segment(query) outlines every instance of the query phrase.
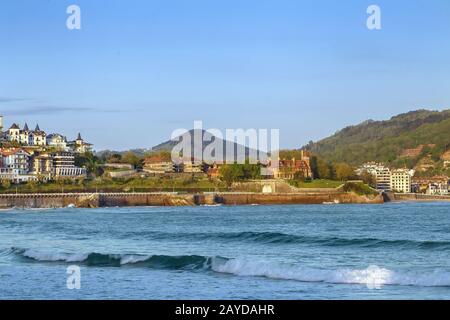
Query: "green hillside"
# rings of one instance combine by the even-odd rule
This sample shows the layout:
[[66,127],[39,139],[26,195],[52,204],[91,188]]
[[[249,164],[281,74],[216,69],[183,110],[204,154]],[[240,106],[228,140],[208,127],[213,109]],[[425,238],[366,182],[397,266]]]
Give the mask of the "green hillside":
[[[418,110],[395,116],[385,121],[366,121],[358,125],[347,127],[333,135],[315,143],[311,143],[305,148],[331,162],[346,162],[353,165],[358,165],[370,161],[384,162],[394,166],[406,166],[412,168],[425,161],[433,163],[436,170],[442,170],[441,155],[450,148],[450,110],[438,111]],[[418,148],[421,144],[425,146],[418,156],[404,156],[405,149]]]

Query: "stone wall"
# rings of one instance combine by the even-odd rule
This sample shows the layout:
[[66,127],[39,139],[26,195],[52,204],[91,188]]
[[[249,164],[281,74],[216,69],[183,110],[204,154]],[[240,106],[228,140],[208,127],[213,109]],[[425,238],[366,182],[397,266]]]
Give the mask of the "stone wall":
[[10,208],[14,207],[23,208],[59,208],[71,206],[83,208],[112,207],[135,206],[183,206],[206,205],[222,204],[229,205],[242,205],[259,204],[263,205],[282,204],[312,204],[335,203],[383,203],[383,199],[381,195],[376,197],[367,197],[361,196],[351,193],[338,192],[328,193],[285,193],[269,194],[255,193],[210,193],[194,194],[162,193],[93,193],[39,194],[6,194],[0,195],[0,208]]

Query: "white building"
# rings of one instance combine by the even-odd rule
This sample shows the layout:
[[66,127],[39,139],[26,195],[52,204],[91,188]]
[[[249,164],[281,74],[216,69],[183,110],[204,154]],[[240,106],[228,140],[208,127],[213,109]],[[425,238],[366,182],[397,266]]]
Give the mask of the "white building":
[[410,193],[411,191],[411,174],[410,170],[406,169],[395,169],[391,171],[390,182],[391,187],[390,187],[392,191],[400,193]]
[[431,195],[448,195],[449,193],[449,188],[448,183],[430,183],[426,191],[426,194]]
[[21,131],[18,125],[14,123],[11,126],[6,132],[6,138],[7,140],[12,142],[16,141],[16,142],[20,143],[20,131]]
[[85,142],[82,138],[80,133],[78,133],[77,139],[73,141],[68,142],[67,145],[73,152],[77,153],[81,153],[92,152],[92,144]]
[[357,174],[360,175],[365,171],[371,174],[375,177],[376,181],[376,189],[380,191],[391,191],[405,193],[411,193],[411,179],[414,175],[415,171],[407,169],[394,169],[392,170],[380,163],[371,162],[363,165],[359,167],[356,171]]
[[68,150],[67,143],[67,138],[60,134],[51,134],[47,136],[47,145],[54,148],[59,150],[66,151]]
[[86,177],[86,168],[75,167],[75,158],[73,154],[69,152],[60,152],[52,154],[53,164],[53,175],[57,178],[67,177],[69,178],[82,177]]
[[387,191],[391,190],[391,174],[390,169],[381,164],[372,162],[361,165],[355,172],[360,176],[363,172],[367,172],[375,177],[376,183],[376,189],[382,191]]
[[22,129],[15,123],[6,131],[6,140],[13,142],[18,142],[19,144],[31,146],[46,146],[46,135],[44,131],[40,130],[39,125],[37,125],[34,131],[29,130],[28,126],[25,122],[24,128]]
[[9,180],[15,183],[26,182],[37,178],[33,175],[29,174],[29,162],[30,154],[27,152],[19,148],[14,148],[10,149],[4,149],[0,150],[0,180]]

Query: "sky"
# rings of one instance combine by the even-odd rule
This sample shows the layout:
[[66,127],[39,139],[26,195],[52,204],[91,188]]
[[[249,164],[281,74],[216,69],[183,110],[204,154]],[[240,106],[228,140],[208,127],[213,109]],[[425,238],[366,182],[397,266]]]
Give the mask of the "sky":
[[[98,150],[106,149],[119,150],[151,147],[169,139],[172,131],[181,128],[192,129],[195,120],[202,120],[204,128],[280,129],[280,144],[282,148],[297,148],[330,135],[342,128],[368,119],[383,120],[397,114],[423,108],[437,110],[450,109],[450,0],[348,0],[344,1],[326,0],[97,0],[8,0],[0,3],[0,110],[7,128],[14,122],[34,127],[37,122],[48,133],[60,132],[73,140],[78,132]],[[69,30],[66,26],[67,6],[77,4],[81,10],[81,30]],[[366,25],[368,6],[373,4],[381,8],[381,30],[369,30]]]

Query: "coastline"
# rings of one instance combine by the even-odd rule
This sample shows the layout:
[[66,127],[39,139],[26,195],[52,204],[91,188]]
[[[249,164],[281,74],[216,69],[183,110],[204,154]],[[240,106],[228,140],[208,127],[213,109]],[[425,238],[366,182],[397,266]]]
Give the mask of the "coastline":
[[148,206],[179,206],[226,205],[230,206],[249,205],[272,205],[317,204],[381,204],[389,202],[450,202],[450,196],[439,196],[416,194],[394,194],[371,196],[358,195],[352,192],[326,192],[277,193],[225,192],[191,193],[163,192],[131,193],[45,193],[23,194],[0,194],[0,209],[23,208],[36,208],[40,209],[73,207],[80,208],[121,207]]
[[291,193],[273,193],[269,194],[259,193],[233,192],[219,192],[188,194],[190,193],[158,192],[156,193],[53,193],[47,194],[43,193],[27,194],[0,194],[0,209],[14,208],[62,208],[67,207],[88,208],[111,207],[156,206],[189,206],[212,205],[278,205],[301,204],[380,204],[385,202],[381,195],[370,197],[362,196],[349,192],[313,192]]

